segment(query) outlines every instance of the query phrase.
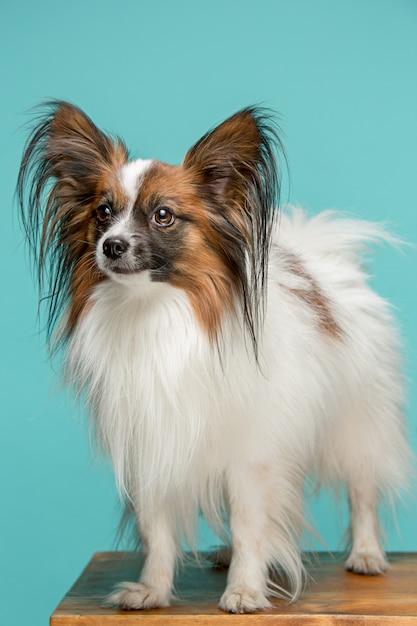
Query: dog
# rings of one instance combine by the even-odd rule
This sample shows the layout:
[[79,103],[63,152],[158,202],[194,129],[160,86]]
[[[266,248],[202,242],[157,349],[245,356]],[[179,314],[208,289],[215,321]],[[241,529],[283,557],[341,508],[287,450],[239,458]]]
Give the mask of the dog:
[[[17,187],[24,228],[39,271],[40,290],[49,294],[48,332],[55,345],[66,345],[66,374],[69,381],[85,393],[99,444],[111,458],[118,487],[127,511],[133,511],[145,558],[139,582],[122,583],[109,600],[124,609],[147,609],[170,605],[174,575],[184,542],[193,545],[199,511],[217,533],[231,541],[231,557],[226,588],[220,600],[220,608],[231,613],[246,613],[269,608],[271,596],[297,598],[303,589],[304,570],[298,542],[305,522],[303,488],[307,475],[324,486],[345,486],[349,498],[351,547],[345,568],[360,574],[379,574],[387,569],[377,508],[383,499],[394,500],[407,480],[411,459],[403,415],[404,393],[399,335],[388,304],[369,287],[362,257],[368,243],[392,240],[381,226],[326,212],[309,218],[301,208],[278,211],[284,148],[273,113],[258,107],[246,107],[204,135],[187,153],[180,167],[153,160],[130,160],[124,141],[101,132],[82,110],[64,101],[51,101],[37,120],[25,147]],[[286,577],[286,588],[276,582],[274,570]]]

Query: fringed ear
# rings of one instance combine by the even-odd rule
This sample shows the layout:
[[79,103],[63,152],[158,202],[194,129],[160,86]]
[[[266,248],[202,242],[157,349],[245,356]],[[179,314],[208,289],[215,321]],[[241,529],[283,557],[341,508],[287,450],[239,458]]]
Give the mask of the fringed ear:
[[122,141],[112,139],[100,131],[80,109],[66,102],[54,101],[48,103],[29,137],[22,159],[17,186],[17,193],[20,204],[22,221],[38,273],[40,293],[44,297],[44,282],[49,282],[48,330],[50,335],[60,314],[70,298],[80,301],[81,281],[85,293],[93,279],[92,262],[84,268],[89,250],[88,231],[94,206],[100,193],[103,177],[113,169],[121,167],[129,157]]
[[257,332],[262,321],[271,233],[279,205],[280,175],[277,159],[278,153],[285,155],[277,127],[268,111],[254,107],[244,109],[231,117],[201,138],[188,152],[182,166],[189,171],[208,207],[212,225],[223,240],[223,252],[227,263],[233,264],[236,279],[239,284],[245,320],[257,351]]
[[185,168],[193,168],[202,184],[206,186],[207,192],[212,195],[218,202],[226,207],[232,202],[237,202],[241,204],[247,193],[247,188],[253,182],[253,174],[257,177],[258,169],[263,157],[263,148],[267,148],[269,154],[269,146],[263,145],[264,118],[260,110],[247,108],[239,112],[202,137],[188,152],[183,163]]
[[53,175],[62,180],[64,179],[75,188],[82,186],[84,188],[90,180],[94,181],[98,175],[105,173],[109,167],[120,167],[126,161],[127,155],[125,147],[119,140],[115,141],[100,131],[89,118],[79,109],[67,103],[59,103],[55,108],[53,116],[50,120],[48,130],[48,138],[46,144],[46,157],[49,161]]
[[45,114],[42,114],[27,143],[23,157],[18,182],[18,193],[22,193],[29,182],[29,199],[36,204],[47,182],[53,179],[59,186],[60,191],[68,194],[79,201],[95,190],[98,179],[111,168],[122,166],[128,157],[126,148],[121,141],[112,139],[100,131],[86,114],[76,107],[66,102],[55,101],[45,104]]

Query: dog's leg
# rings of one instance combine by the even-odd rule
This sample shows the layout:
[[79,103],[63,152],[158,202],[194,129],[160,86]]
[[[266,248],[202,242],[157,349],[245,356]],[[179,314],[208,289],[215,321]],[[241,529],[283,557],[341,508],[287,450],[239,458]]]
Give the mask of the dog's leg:
[[266,516],[264,499],[265,485],[257,484],[250,472],[242,469],[228,476],[228,484],[230,511],[230,528],[232,539],[232,555],[228,575],[228,584],[220,602],[220,608],[226,611],[234,613],[248,613],[271,606],[267,598],[267,585],[268,557],[265,541]]
[[349,488],[349,497],[351,521],[351,528],[352,546],[350,555],[346,563],[346,569],[359,574],[366,574],[375,575],[384,572],[388,566],[380,540],[380,532],[377,508],[377,497],[376,490],[367,486],[365,479],[365,484]]
[[148,609],[169,606],[171,597],[177,551],[176,543],[170,526],[164,514],[161,513],[152,519],[140,523],[140,530],[145,557],[145,561],[139,582],[127,582],[119,584],[119,589],[109,597],[108,601],[113,604],[117,604],[123,609]]
[[231,524],[234,548],[228,574],[228,582],[227,587],[220,601],[220,608],[226,611],[234,613],[248,613],[269,607],[270,604],[266,596],[267,592],[266,585],[267,569],[266,556],[263,549],[262,541],[257,532],[263,532],[261,528],[255,526],[248,528],[248,518],[243,518]]
[[[230,526],[232,542],[232,555],[228,575],[228,584],[220,602],[220,608],[226,611],[236,613],[248,613],[270,607],[269,595],[287,599],[296,598],[302,590],[303,570],[298,543],[303,517],[303,474],[282,461],[278,469],[275,464],[265,463],[250,467],[246,466],[237,468],[227,476],[227,482],[230,510]],[[278,567],[285,573],[291,590],[288,591],[269,578],[269,566],[273,568]]]

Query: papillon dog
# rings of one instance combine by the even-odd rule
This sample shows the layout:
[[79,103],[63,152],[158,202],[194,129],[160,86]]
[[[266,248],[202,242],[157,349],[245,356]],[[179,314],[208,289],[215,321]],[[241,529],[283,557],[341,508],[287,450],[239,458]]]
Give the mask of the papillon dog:
[[304,569],[299,540],[305,524],[304,489],[307,477],[324,486],[345,486],[350,507],[350,551],[345,568],[360,574],[378,574],[388,569],[379,519],[380,501],[394,499],[406,482],[411,456],[404,427],[400,340],[388,304],[369,287],[362,254],[368,243],[391,238],[381,227],[326,212],[310,218],[299,208],[278,212],[281,168],[286,156],[273,114],[258,107],[244,108],[206,134],[188,151],[179,167],[153,160],[131,159],[123,142],[100,131],[80,109],[63,101],[52,101],[37,120],[25,148],[17,186],[25,230],[39,271],[40,290],[48,295],[48,330],[52,339],[66,346],[66,375],[86,396],[98,442],[111,457],[119,490],[128,512],[134,514],[145,560],[139,581],[122,583],[109,600],[124,609],[147,609],[170,605],[174,576],[184,545],[194,546],[199,513],[229,545],[217,555],[229,565],[226,588],[220,600],[220,609],[237,614],[269,608],[271,596],[297,598],[303,589]]

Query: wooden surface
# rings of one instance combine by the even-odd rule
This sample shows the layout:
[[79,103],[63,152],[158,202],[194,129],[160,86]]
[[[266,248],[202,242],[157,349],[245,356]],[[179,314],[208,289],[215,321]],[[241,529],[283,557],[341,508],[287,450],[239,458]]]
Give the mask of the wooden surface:
[[342,557],[318,554],[307,568],[312,577],[300,599],[291,605],[281,601],[274,601],[274,607],[267,611],[246,615],[230,615],[218,610],[217,605],[226,583],[226,572],[214,570],[208,563],[198,566],[190,564],[179,574],[176,589],[177,600],[170,608],[147,611],[121,611],[104,605],[104,600],[118,582],[127,580],[134,581],[138,578],[141,565],[139,555],[128,552],[106,552],[95,555],[74,585],[51,616],[51,626],[129,626],[196,625],[203,626],[219,624],[237,626],[257,624],[264,625],[283,624],[287,626],[299,624],[306,625],[359,625],[412,624],[417,626],[417,553],[389,554],[391,566],[387,574],[373,577],[355,575],[344,571]]

